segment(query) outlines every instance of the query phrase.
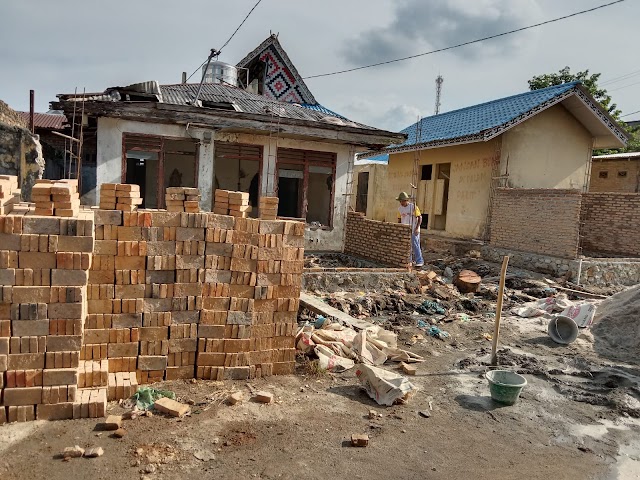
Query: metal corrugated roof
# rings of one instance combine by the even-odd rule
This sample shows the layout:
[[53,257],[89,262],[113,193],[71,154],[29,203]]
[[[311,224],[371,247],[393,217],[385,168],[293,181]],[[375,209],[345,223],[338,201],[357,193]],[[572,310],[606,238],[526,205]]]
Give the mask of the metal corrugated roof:
[[[221,84],[204,83],[199,97],[199,101],[220,104],[228,103],[234,105],[237,111],[253,114],[270,116],[274,115],[292,119],[312,121],[376,130],[375,128],[349,120],[321,106],[312,106],[295,104],[273,100],[261,95],[252,93],[238,88]],[[160,86],[163,103],[179,105],[191,105],[197,93],[199,84],[176,84]]]
[[[39,128],[55,130],[62,130],[66,119],[64,115],[41,113],[34,113],[34,127]],[[29,112],[25,112],[19,111],[18,114],[29,124],[30,120],[30,116]]]
[[474,135],[503,125],[576,87],[580,82],[572,82],[564,84],[531,91],[452,111],[424,118],[421,121],[421,136],[417,139],[418,122],[401,131],[409,136],[404,143],[393,148],[433,142],[451,140]]
[[593,160],[605,160],[626,159],[633,159],[640,158],[640,152],[626,152],[628,153],[609,154],[593,156]]
[[347,120],[345,119],[347,118],[319,104],[301,104],[302,107],[310,109],[316,111],[339,118]]

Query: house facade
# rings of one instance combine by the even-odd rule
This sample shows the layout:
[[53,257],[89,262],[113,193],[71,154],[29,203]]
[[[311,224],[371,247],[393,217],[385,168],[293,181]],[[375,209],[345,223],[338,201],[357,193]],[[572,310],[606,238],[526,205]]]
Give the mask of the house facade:
[[640,152],[625,153],[594,156],[592,160],[591,169],[591,176],[589,188],[589,192],[610,192],[633,193],[640,193]]
[[[367,217],[378,220],[395,221],[397,205],[394,198],[401,191],[412,192],[423,215],[423,225],[430,232],[444,236],[469,239],[487,237],[494,191],[501,187],[524,189],[570,189],[587,191],[592,148],[620,148],[626,141],[626,134],[600,107],[578,83],[568,83],[489,102],[426,118],[404,130],[409,139],[402,145],[389,148],[374,155],[359,156],[354,172],[354,192],[367,193]],[[362,172],[369,172],[367,188],[358,184]],[[378,188],[378,175],[386,175],[385,189]],[[371,160],[387,169],[376,167],[372,176]],[[355,208],[355,193],[351,206]]]
[[279,217],[303,219],[309,224],[306,236],[306,248],[320,250],[341,250],[344,240],[348,185],[356,150],[401,142],[404,135],[379,130],[297,105],[270,99],[233,86],[212,83],[202,85],[199,98],[202,106],[193,105],[199,84],[158,85],[155,81],[127,86],[111,88],[100,94],[60,95],[54,106],[69,115],[78,102],[82,103],[87,121],[85,132],[96,135],[96,187],[87,203],[99,203],[99,186],[103,183],[132,183],[140,185],[144,208],[164,208],[164,188],[171,186],[199,187],[202,195],[201,208],[206,211],[212,210],[213,193],[217,188],[250,192],[254,209],[252,215],[257,216],[257,198],[261,195],[280,197]]

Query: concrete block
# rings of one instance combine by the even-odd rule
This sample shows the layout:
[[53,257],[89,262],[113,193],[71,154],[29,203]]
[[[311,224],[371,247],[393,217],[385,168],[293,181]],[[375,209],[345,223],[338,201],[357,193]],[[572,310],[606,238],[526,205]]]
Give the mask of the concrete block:
[[47,369],[43,370],[43,386],[72,385],[76,385],[78,381],[78,370],[74,368],[58,368],[56,369]]
[[49,404],[39,404],[36,408],[36,416],[37,420],[64,420],[73,419],[73,402],[63,402],[65,403]]
[[136,314],[127,313],[123,314],[113,314],[111,318],[112,320],[112,328],[138,328],[142,327],[143,323],[143,314]]
[[93,236],[70,236],[60,235],[58,238],[58,252],[85,252],[92,253],[94,249],[94,240]]
[[50,319],[82,319],[86,313],[83,303],[53,303],[48,305],[48,314]]
[[45,336],[49,334],[49,320],[14,320],[12,323],[12,335],[16,337],[37,336]]
[[107,354],[108,358],[129,357],[136,357],[138,354],[138,342],[132,342],[128,343],[112,343],[108,344],[107,350]]
[[88,272],[83,270],[55,269],[51,269],[51,286],[85,286],[88,282]]
[[146,371],[156,371],[165,370],[167,367],[167,356],[138,356],[138,369]]
[[33,405],[41,403],[42,395],[42,387],[29,387],[25,388],[4,388],[4,398],[3,402],[5,406],[10,406]]
[[[8,358],[7,370],[18,370],[41,369],[45,369],[45,353],[30,353],[28,354],[11,354],[7,356]],[[48,337],[52,339],[56,337]]]
[[48,352],[65,352],[80,351],[82,344],[82,336],[70,335],[65,335],[63,336],[49,336],[47,339],[47,343],[46,347]]

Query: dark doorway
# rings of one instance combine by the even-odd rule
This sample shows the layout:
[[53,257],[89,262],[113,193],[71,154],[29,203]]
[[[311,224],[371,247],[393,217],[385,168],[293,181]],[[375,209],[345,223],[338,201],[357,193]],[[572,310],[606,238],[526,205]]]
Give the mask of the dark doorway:
[[[146,176],[145,159],[135,158],[127,158],[126,165],[126,184],[132,184],[139,185],[140,189],[140,195],[143,201],[140,207],[145,209]],[[153,204],[151,208],[156,207]]]
[[356,201],[356,211],[363,213],[366,215],[367,211],[368,189],[369,177],[369,172],[362,172],[358,174],[357,194]]
[[278,180],[278,195],[279,199],[278,210],[278,216],[294,218],[300,218],[299,203],[299,196],[301,179],[297,178],[280,177]]

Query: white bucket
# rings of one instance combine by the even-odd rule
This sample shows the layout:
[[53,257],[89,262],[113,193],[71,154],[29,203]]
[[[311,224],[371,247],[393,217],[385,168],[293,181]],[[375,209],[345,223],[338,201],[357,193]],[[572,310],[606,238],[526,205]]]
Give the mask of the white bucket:
[[559,344],[568,345],[577,339],[578,335],[578,327],[575,321],[569,317],[558,315],[548,323],[548,333],[554,342]]

